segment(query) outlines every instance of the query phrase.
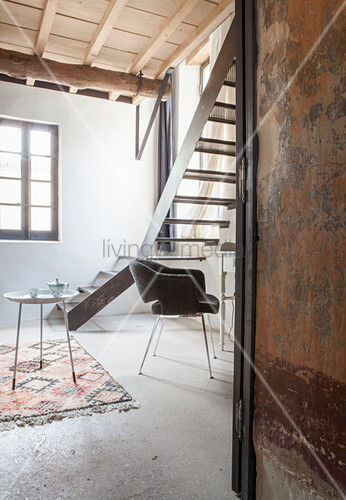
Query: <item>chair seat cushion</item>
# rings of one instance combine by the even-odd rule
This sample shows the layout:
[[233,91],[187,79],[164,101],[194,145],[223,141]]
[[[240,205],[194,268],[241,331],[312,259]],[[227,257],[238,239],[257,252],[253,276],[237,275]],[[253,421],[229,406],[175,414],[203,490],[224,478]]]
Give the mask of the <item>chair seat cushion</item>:
[[[199,313],[206,313],[215,314],[218,312],[219,308],[219,300],[214,296],[209,294],[205,294],[205,297],[199,301]],[[152,313],[155,314],[162,314],[161,305],[159,301],[156,301],[152,306]],[[188,314],[188,312],[185,313]]]

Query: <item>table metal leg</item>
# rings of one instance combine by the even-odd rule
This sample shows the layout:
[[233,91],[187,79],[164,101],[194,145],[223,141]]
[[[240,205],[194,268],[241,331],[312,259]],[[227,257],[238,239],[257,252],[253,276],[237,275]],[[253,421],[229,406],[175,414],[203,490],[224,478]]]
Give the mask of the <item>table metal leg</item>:
[[16,372],[18,355],[19,339],[20,329],[21,319],[22,307],[22,303],[19,303],[19,310],[17,328],[16,348],[15,355],[15,357],[14,368],[12,386],[12,390],[15,390],[16,380]]
[[43,365],[43,349],[42,345],[43,341],[43,304],[41,304],[40,307],[40,369],[42,369]]
[[76,383],[76,378],[74,368],[72,353],[71,346],[69,331],[67,314],[66,309],[65,301],[63,301],[63,308],[65,324],[66,329],[67,337],[69,348],[71,365],[72,369],[72,374],[74,383]]

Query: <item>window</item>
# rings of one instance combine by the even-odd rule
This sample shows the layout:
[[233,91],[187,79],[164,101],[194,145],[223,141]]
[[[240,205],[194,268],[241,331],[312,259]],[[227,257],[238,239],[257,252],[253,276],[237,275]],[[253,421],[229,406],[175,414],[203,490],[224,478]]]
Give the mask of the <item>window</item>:
[[58,240],[58,126],[0,118],[0,239],[37,240]]

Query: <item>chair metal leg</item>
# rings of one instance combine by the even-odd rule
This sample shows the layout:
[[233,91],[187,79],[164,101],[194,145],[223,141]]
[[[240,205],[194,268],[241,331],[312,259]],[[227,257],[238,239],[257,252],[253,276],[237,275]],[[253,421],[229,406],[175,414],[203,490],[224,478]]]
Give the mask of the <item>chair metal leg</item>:
[[156,356],[156,353],[157,347],[159,343],[161,336],[166,320],[163,316],[162,321],[159,334],[155,347],[153,354],[153,356]]
[[205,323],[204,316],[205,315],[201,314],[203,329],[205,344],[207,356],[209,369],[210,374],[210,378],[212,379],[214,378],[212,374],[210,360],[209,355],[209,351],[207,337]]
[[158,325],[161,318],[162,317],[158,316],[155,322],[150,338],[146,349],[142,363],[139,370],[139,374],[142,374],[142,369],[147,355],[152,341]]
[[19,339],[20,330],[21,318],[22,307],[22,303],[19,303],[19,311],[18,316],[17,331],[16,346],[15,357],[14,368],[12,386],[12,390],[15,390],[16,380],[16,372],[18,355]]
[[209,314],[207,315],[209,327],[211,340],[212,347],[214,358],[215,359],[217,359],[216,356],[214,342],[213,336],[211,323],[210,316]]
[[61,301],[63,302],[63,308],[65,324],[67,336],[68,343],[70,356],[71,365],[72,371],[72,375],[74,383],[76,383],[76,377],[74,369],[74,365],[73,360],[71,346],[69,331],[68,321],[66,309],[65,301]]

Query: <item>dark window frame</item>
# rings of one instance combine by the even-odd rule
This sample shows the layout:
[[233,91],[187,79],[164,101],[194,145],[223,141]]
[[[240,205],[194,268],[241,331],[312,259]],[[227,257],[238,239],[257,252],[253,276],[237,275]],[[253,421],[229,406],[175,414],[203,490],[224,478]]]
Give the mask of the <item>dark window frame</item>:
[[[0,229],[0,240],[43,241],[58,241],[59,233],[59,167],[58,150],[59,134],[58,125],[27,121],[16,119],[0,117],[0,125],[20,127],[22,136],[21,165],[21,183],[21,230]],[[30,209],[31,205],[30,198],[30,181],[31,175],[29,138],[31,130],[38,130],[51,133],[51,151],[49,156],[51,160],[51,181],[45,181],[35,180],[35,182],[46,182],[51,184],[51,231],[35,231],[30,229]],[[2,179],[6,179],[6,177],[0,177]]]

